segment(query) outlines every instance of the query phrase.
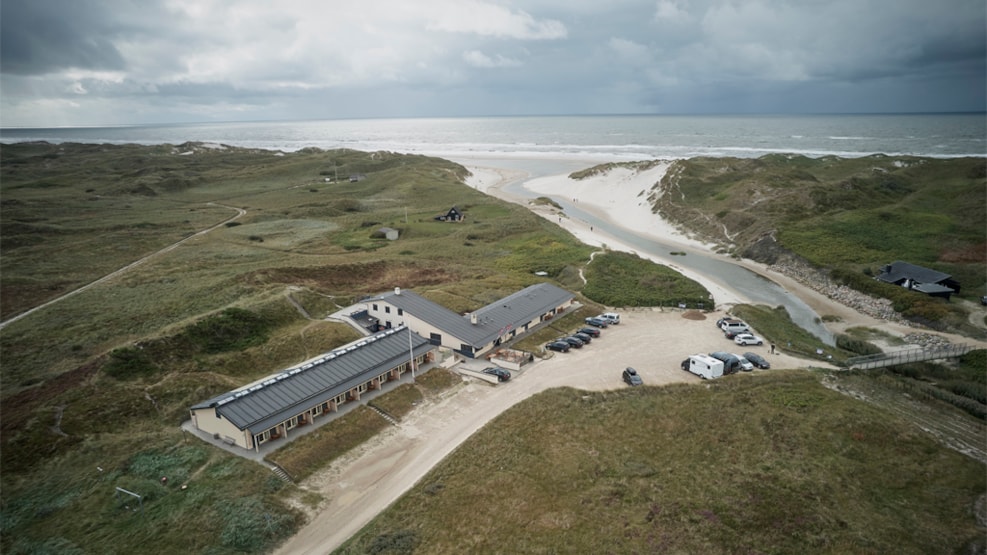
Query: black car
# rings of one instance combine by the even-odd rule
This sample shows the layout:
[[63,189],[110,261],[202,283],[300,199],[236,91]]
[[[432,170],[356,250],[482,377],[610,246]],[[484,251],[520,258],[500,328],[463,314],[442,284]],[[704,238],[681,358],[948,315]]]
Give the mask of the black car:
[[578,333],[582,333],[590,336],[594,338],[597,338],[601,336],[601,332],[598,328],[590,327],[585,327],[577,331]]
[[642,380],[635,369],[631,367],[627,367],[623,372],[622,376],[624,381],[629,385],[634,386],[638,386],[643,384]]
[[559,340],[568,343],[571,347],[578,348],[583,348],[584,342],[577,338],[573,336],[563,338]]
[[560,352],[568,352],[571,348],[569,343],[562,341],[553,341],[546,344],[545,348],[549,350]]
[[750,352],[746,352],[742,354],[748,361],[756,367],[762,369],[770,369],[770,363],[765,359],[761,356],[755,353]]
[[499,382],[505,382],[510,380],[511,376],[510,372],[502,368],[498,367],[489,367],[482,370],[483,373],[497,376]]
[[724,335],[727,339],[732,340],[736,338],[736,336],[742,333],[749,333],[749,330],[728,330],[724,331]]
[[583,333],[579,332],[577,332],[573,334],[573,336],[580,340],[585,344],[589,344],[592,340],[592,337],[588,334]]
[[585,319],[585,323],[598,328],[606,328],[610,325],[608,322],[600,318],[594,317],[590,317]]

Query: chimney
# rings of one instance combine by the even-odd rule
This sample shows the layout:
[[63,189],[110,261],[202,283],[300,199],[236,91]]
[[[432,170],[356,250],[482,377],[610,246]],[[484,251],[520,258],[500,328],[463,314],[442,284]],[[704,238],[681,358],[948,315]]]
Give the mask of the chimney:
[[470,323],[474,325],[478,324],[477,323],[477,318],[476,314],[471,312],[470,315]]
[[394,294],[399,296],[401,293],[400,287],[395,287],[394,292]]

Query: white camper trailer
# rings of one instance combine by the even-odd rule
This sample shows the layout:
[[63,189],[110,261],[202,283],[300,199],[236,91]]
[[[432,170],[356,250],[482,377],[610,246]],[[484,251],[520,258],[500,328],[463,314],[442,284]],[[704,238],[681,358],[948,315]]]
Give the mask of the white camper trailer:
[[688,371],[699,376],[704,379],[714,379],[722,376],[724,367],[723,362],[712,357],[702,354],[696,354],[689,357]]

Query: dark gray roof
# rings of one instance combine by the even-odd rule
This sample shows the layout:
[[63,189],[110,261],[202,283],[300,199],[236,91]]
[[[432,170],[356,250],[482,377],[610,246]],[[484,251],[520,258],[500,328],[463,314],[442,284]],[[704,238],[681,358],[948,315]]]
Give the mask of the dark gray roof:
[[511,330],[527,324],[541,315],[569,301],[574,297],[572,293],[549,283],[540,283],[528,287],[500,300],[475,311],[477,323],[472,325],[469,315],[461,315],[409,291],[393,292],[381,295],[371,300],[381,300],[400,308],[446,333],[475,347],[480,347],[489,343]]
[[[243,431],[248,428],[254,433],[259,433],[306,410],[341,394],[409,360],[409,334],[403,326],[376,334],[326,354],[314,360],[284,371],[250,388],[229,392],[191,407],[197,409],[215,407],[217,412]],[[426,339],[412,333],[410,342],[416,357],[434,348]]]
[[881,273],[875,277],[880,280],[889,283],[898,283],[908,279],[919,283],[930,284],[935,284],[950,279],[951,275],[927,268],[901,261],[896,261],[891,264],[883,268]]

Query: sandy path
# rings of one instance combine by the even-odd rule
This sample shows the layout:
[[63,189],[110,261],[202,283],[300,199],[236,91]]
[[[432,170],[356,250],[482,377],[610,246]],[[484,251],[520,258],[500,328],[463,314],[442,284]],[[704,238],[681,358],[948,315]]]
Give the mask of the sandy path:
[[245,215],[247,210],[232,206],[210,202],[206,204],[232,209],[238,213],[208,228],[199,231],[159,250],[140,258],[129,264],[78,288],[70,291],[8,319],[0,323],[0,329],[27,316],[95,286],[113,279],[137,266],[142,264],[151,259],[171,251],[185,243],[210,232]]

